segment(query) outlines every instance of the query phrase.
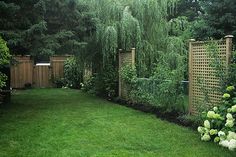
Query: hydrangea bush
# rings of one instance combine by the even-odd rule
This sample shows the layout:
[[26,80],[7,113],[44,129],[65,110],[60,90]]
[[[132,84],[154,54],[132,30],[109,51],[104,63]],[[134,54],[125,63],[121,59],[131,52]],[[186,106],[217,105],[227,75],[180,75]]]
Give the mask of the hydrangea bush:
[[203,124],[203,126],[198,126],[198,131],[201,135],[201,140],[204,141],[213,141],[224,147],[226,147],[230,150],[235,151],[236,149],[236,120],[235,122],[236,116],[236,91],[234,86],[230,86],[226,88],[226,93],[224,93],[222,99],[223,99],[222,104],[217,107],[212,108],[212,110],[208,111],[205,115],[205,120]]

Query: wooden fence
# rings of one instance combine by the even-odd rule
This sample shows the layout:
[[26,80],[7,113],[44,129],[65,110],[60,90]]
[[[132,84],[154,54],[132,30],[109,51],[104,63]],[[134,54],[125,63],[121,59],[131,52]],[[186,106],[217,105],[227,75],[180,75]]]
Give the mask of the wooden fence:
[[[132,51],[127,51],[125,52],[120,49],[119,52],[119,72],[123,66],[127,64],[131,64],[133,67],[135,64],[135,48],[134,48],[132,49],[130,50]],[[119,73],[119,97],[124,98],[124,99],[128,98],[128,94],[126,88],[126,84],[125,86],[124,80],[123,82]]]
[[33,77],[34,82],[33,86],[35,87],[42,88],[50,87],[52,85],[51,82],[51,68],[50,63],[46,64],[36,64],[34,67],[33,75],[34,79]]
[[24,84],[33,84],[33,61],[30,56],[15,56],[14,58],[18,63],[15,65],[11,66],[11,87],[16,88],[22,88],[26,85]]
[[68,56],[52,56],[50,59],[50,63],[46,64],[38,64],[34,65],[34,63],[30,56],[14,56],[14,58],[17,62],[18,63],[12,66],[11,67],[11,87],[14,88],[23,88],[28,84],[32,85],[34,87],[51,87],[52,85],[52,80],[55,79],[64,77],[64,63],[66,59],[70,57],[70,56],[66,55]]
[[53,56],[51,57],[50,58],[50,62],[52,69],[52,78],[55,79],[64,77],[64,63],[67,58],[71,56]]
[[[201,110],[201,109],[209,107],[213,105],[217,105],[220,101],[222,97],[222,93],[218,90],[215,90],[220,87],[220,82],[219,78],[215,76],[216,70],[215,68],[214,68],[210,65],[213,59],[212,57],[206,49],[206,45],[210,43],[209,42],[197,41],[192,40],[189,44],[189,97],[190,113],[194,114]],[[232,53],[232,36],[226,36],[224,40],[215,41],[217,44],[219,50],[219,54],[217,54],[217,55],[221,61],[219,62],[223,63],[223,68],[224,66],[226,73],[230,62],[230,58]]]

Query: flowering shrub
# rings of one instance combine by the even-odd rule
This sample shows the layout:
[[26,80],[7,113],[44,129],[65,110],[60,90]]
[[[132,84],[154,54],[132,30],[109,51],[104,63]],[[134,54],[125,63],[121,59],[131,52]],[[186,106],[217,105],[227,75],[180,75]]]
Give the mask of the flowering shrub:
[[205,116],[205,120],[203,126],[198,126],[198,131],[201,135],[201,140],[204,141],[209,141],[211,140],[220,145],[224,147],[226,147],[231,150],[236,150],[236,120],[235,122],[236,116],[236,93],[235,88],[234,86],[231,86],[227,87],[226,92],[227,93],[223,94],[223,99],[222,103],[219,107],[215,107],[211,110],[206,113]]

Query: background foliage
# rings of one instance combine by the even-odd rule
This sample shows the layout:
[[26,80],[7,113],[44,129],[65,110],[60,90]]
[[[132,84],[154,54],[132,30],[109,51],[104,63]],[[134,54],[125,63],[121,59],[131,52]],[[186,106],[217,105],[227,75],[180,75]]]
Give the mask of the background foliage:
[[42,61],[43,60],[47,60],[49,55],[58,54],[72,54],[77,51],[80,46],[82,41],[93,32],[94,28],[92,19],[89,11],[88,6],[76,0],[67,0],[63,1],[59,0],[29,0],[25,1],[11,0],[5,0],[0,2],[0,12],[1,16],[0,21],[0,33],[6,41],[13,54],[29,54],[34,56],[36,60]]
[[[0,37],[0,69],[4,66],[9,64],[10,62],[9,63],[10,57],[9,50],[7,46],[5,41],[1,38],[1,35]],[[0,71],[0,89],[5,86],[5,81],[7,80],[7,76]]]
[[77,66],[79,65],[77,59],[74,57],[72,57],[70,58],[65,61],[64,68],[64,82],[67,87],[74,88],[79,88],[80,84],[82,81],[82,71],[81,67]]

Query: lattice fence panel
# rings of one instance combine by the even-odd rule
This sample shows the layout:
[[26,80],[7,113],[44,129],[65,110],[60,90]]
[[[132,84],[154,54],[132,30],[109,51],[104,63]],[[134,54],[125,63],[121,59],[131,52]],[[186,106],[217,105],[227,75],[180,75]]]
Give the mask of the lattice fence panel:
[[[119,71],[121,70],[122,66],[127,65],[125,64],[129,64],[134,65],[135,63],[135,50],[134,48],[130,51],[122,52],[124,51],[120,50],[119,55]],[[119,75],[119,97],[126,99],[128,98],[127,88],[126,85]]]
[[[190,112],[194,114],[198,112],[201,109],[210,107],[219,103],[222,97],[222,94],[219,89],[220,89],[220,79],[216,77],[215,72],[216,74],[216,70],[211,66],[210,65],[213,59],[209,54],[206,49],[206,45],[210,43],[209,42],[205,42],[199,41],[197,42],[190,42],[189,66],[189,79],[190,83],[189,90],[189,94]],[[224,40],[216,41],[219,49],[219,53],[218,56],[221,60],[221,62],[223,65],[226,72],[228,66],[231,54],[232,46],[232,38],[227,38]]]

